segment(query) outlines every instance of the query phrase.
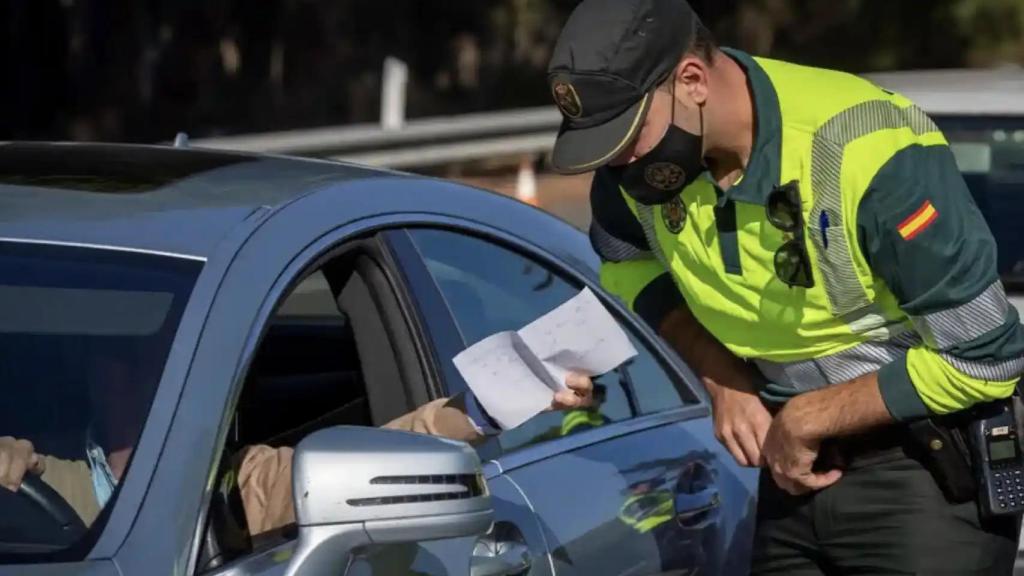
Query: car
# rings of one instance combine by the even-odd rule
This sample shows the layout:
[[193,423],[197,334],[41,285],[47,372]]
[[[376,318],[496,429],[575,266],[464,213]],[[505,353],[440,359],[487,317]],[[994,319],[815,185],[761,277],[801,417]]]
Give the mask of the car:
[[[871,74],[870,79],[885,88],[903,94],[923,108],[944,132],[973,198],[986,220],[997,242],[997,267],[1010,301],[1020,314],[1024,315],[1024,228],[1021,224],[1024,220],[1024,69],[1015,65],[992,69],[899,71]],[[1024,576],[1024,538],[1018,552],[1015,574]]]
[[[692,371],[641,321],[599,286],[596,257],[584,233],[522,202],[450,182],[339,163],[174,147],[94,144],[4,143],[0,156],[0,436],[29,439],[38,453],[69,460],[94,457],[93,442],[132,447],[124,476],[88,526],[46,480],[29,474],[20,491],[0,490],[0,574],[89,576],[338,574],[513,575],[745,574],[749,567],[758,471],[739,467],[714,438],[708,401]],[[451,359],[469,345],[497,331],[519,328],[586,288],[593,291],[621,325],[639,354],[618,369],[594,379],[598,406],[585,414],[548,412],[475,445],[374,427],[433,399],[463,394],[468,388]],[[246,530],[232,479],[237,452],[254,443],[294,447],[295,524],[257,537]]]

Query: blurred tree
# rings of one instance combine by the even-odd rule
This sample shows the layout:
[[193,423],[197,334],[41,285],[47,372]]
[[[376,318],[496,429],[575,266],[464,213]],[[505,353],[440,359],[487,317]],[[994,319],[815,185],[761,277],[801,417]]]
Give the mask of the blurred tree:
[[[546,63],[561,26],[579,0],[449,0],[442,2],[407,0],[0,0],[0,72],[7,81],[0,95],[0,138],[65,138],[119,140],[168,140],[178,130],[188,130],[193,136],[378,120],[381,62],[393,55],[409,63],[408,110],[409,117],[545,104],[550,100],[545,83]],[[1008,62],[1024,63],[1024,0],[690,0],[721,42],[756,54],[858,72],[888,69],[987,66]]]
[[1024,63],[1024,3],[1020,0],[962,0],[955,3],[952,12],[959,29],[968,32],[970,36],[969,50],[963,63],[973,66],[982,66],[1008,62]]

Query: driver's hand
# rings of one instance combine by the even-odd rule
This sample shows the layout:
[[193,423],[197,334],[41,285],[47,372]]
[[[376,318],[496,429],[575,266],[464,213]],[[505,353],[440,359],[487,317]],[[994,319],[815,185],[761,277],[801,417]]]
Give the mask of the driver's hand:
[[45,470],[44,460],[35,452],[33,444],[26,440],[16,439],[10,436],[0,437],[0,486],[11,491],[18,491],[27,471],[40,476]]
[[593,403],[593,383],[589,377],[584,374],[575,372],[569,374],[566,378],[566,384],[569,390],[562,390],[556,393],[553,399],[550,409],[557,411],[591,407]]

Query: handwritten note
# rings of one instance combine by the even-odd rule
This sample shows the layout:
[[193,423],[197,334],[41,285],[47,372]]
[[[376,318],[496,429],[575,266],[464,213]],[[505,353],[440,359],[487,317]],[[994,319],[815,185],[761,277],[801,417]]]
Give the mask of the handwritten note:
[[590,290],[585,288],[580,294],[516,332],[501,332],[488,337],[468,348],[454,358],[454,363],[486,411],[505,429],[516,427],[551,405],[555,392],[565,388],[566,375],[573,371],[593,376],[609,372],[637,354],[636,350],[620,326]]

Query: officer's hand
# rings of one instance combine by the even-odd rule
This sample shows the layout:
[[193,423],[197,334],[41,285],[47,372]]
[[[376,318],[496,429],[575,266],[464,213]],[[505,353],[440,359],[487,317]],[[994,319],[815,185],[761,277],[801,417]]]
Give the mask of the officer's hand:
[[763,458],[777,485],[788,493],[796,495],[823,489],[837,482],[842,477],[842,471],[837,469],[822,473],[813,471],[812,468],[818,455],[822,439],[809,437],[802,424],[807,421],[807,414],[801,414],[798,399],[793,399],[777,414],[771,425],[763,446]]
[[772,421],[771,415],[755,392],[735,389],[722,385],[717,385],[708,378],[704,378],[706,388],[713,392],[712,397],[713,419],[716,438],[723,444],[738,463],[743,466],[757,467],[762,465],[762,447]]
[[555,394],[550,409],[558,411],[590,407],[593,403],[593,384],[590,378],[584,374],[580,373],[570,373],[566,378],[566,384],[569,389],[560,391]]
[[25,440],[19,440],[8,436],[0,437],[0,486],[11,491],[17,491],[20,487],[26,472],[30,472],[38,475],[43,473],[45,469],[44,461],[34,450],[32,443]]

